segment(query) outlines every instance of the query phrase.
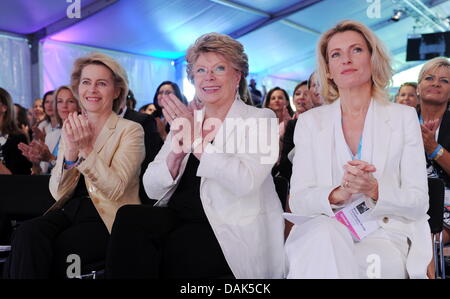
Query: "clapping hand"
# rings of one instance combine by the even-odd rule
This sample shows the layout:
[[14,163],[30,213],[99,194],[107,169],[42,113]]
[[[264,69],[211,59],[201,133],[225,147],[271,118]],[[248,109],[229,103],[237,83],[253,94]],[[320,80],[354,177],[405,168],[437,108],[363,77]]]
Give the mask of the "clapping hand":
[[90,124],[86,115],[79,115],[75,112],[69,114],[67,119],[64,121],[63,128],[62,137],[64,141],[65,147],[65,151],[64,155],[66,160],[72,161],[76,160],[79,154],[86,159],[93,149],[94,137],[94,131],[91,124]]
[[438,145],[436,141],[435,136],[437,130],[439,126],[439,119],[434,120],[428,121],[423,124],[421,124],[421,129],[422,135],[425,151],[428,155],[432,154]]
[[37,140],[33,140],[29,145],[22,143],[19,144],[18,147],[26,158],[35,165],[39,164],[42,161],[49,162],[54,158],[47,145],[41,141]]

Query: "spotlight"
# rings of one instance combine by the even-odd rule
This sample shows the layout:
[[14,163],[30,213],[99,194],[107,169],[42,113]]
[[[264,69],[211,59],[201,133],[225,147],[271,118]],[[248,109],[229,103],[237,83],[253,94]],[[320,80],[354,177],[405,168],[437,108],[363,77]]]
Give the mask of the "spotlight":
[[394,13],[392,17],[391,18],[392,21],[397,22],[400,20],[403,15],[403,11],[399,10],[394,10]]

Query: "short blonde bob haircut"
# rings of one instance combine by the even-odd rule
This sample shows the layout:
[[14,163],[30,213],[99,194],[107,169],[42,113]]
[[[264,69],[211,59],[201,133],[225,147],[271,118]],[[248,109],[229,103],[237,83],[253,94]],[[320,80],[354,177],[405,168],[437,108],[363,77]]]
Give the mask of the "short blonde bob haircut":
[[80,107],[83,107],[79,98],[78,89],[80,83],[80,79],[82,71],[85,66],[93,64],[96,65],[102,65],[108,68],[112,72],[114,84],[114,88],[120,88],[120,93],[118,97],[113,101],[113,111],[117,113],[120,111],[121,107],[125,104],[128,92],[128,80],[126,72],[121,66],[118,62],[117,62],[111,57],[105,54],[99,53],[92,53],[85,57],[78,58],[74,63],[73,71],[71,75],[71,82],[70,87],[73,94],[78,101]]
[[435,57],[424,64],[419,73],[418,80],[419,85],[420,83],[424,78],[426,73],[432,72],[433,71],[441,67],[445,67],[450,73],[450,62],[448,58],[444,57]]
[[392,76],[392,69],[390,65],[390,59],[384,46],[375,34],[371,30],[361,23],[351,20],[343,20],[334,27],[325,32],[320,38],[317,48],[317,55],[318,75],[320,83],[320,93],[327,103],[333,103],[339,96],[339,91],[337,86],[333,80],[328,77],[329,73],[328,62],[328,44],[330,40],[335,34],[349,31],[353,31],[362,35],[366,42],[371,55],[372,81],[372,97],[377,100],[382,101],[388,101],[388,93],[387,88],[390,84]]
[[220,54],[233,65],[236,70],[241,73],[241,78],[239,84],[239,94],[242,100],[247,103],[250,99],[248,99],[247,84],[246,80],[249,70],[248,58],[243,46],[240,42],[230,37],[230,36],[217,33],[210,33],[200,36],[195,42],[195,43],[188,48],[186,56],[187,66],[186,70],[189,81],[190,80],[193,84],[194,80],[193,67],[200,55],[200,54],[210,52]]

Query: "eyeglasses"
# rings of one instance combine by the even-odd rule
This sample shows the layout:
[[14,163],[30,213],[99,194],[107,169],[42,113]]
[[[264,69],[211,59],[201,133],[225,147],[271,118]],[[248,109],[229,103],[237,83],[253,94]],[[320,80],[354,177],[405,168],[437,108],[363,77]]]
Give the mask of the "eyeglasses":
[[210,72],[215,75],[220,76],[222,76],[226,74],[228,69],[227,68],[225,65],[217,65],[219,66],[215,66],[213,69],[209,69],[205,67],[200,67],[194,68],[194,76],[198,77],[202,77],[207,75]]

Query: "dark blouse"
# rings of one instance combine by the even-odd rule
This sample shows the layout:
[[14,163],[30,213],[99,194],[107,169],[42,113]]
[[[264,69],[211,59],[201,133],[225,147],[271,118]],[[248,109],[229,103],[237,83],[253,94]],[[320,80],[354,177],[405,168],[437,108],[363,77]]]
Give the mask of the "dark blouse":
[[180,218],[188,221],[199,222],[203,222],[208,221],[201,202],[200,193],[200,186],[201,178],[196,175],[199,164],[199,160],[192,154],[189,155],[185,170],[176,189],[169,202],[168,207],[176,211]]
[[5,144],[0,148],[4,161],[5,166],[14,174],[18,174],[27,175],[31,174],[32,163],[24,156],[22,154],[17,145],[22,142],[27,144],[28,142],[26,136],[22,134],[9,134],[8,138]]

